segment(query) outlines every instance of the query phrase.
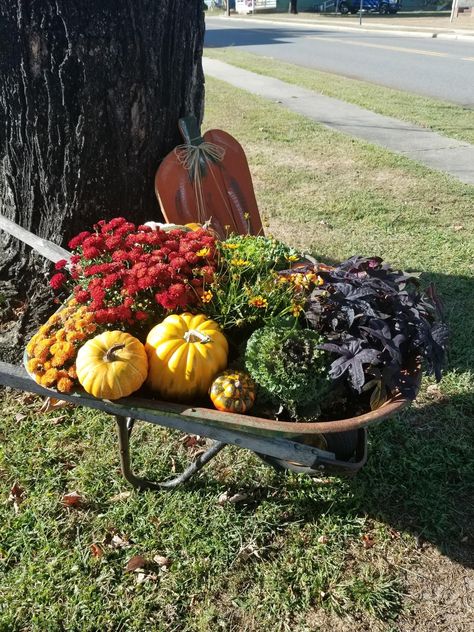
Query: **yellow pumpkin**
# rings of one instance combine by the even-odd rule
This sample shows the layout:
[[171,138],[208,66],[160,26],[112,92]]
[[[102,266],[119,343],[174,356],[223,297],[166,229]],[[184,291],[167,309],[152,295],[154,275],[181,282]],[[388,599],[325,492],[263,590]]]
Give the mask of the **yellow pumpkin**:
[[110,331],[101,334],[89,340],[79,349],[76,360],[76,370],[79,382],[87,392],[96,397],[111,400],[127,396],[139,389],[146,379],[148,371],[148,360],[144,345],[137,339],[129,334],[119,331]]
[[149,362],[149,371],[147,383],[152,390],[158,393],[162,398],[177,401],[189,401],[206,395],[216,374],[227,366],[228,344],[217,323],[200,314],[183,313],[170,315],[150,331],[145,345]]
[[256,386],[249,374],[243,371],[235,371],[229,370],[219,375],[214,381],[211,386],[210,393],[210,397],[216,409],[226,412],[240,413],[244,413],[254,405]]

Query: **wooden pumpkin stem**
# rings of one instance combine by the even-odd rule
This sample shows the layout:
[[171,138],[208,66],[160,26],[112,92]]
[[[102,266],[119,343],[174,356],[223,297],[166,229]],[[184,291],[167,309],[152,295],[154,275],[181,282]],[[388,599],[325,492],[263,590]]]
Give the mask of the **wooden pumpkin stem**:
[[116,344],[109,348],[107,351],[104,356],[104,360],[108,362],[112,362],[118,360],[119,358],[116,354],[116,352],[122,349],[126,346],[124,343],[119,343],[121,344]]
[[197,330],[191,329],[184,333],[184,338],[187,343],[191,343],[200,342],[204,344],[211,342],[211,338],[207,335]]

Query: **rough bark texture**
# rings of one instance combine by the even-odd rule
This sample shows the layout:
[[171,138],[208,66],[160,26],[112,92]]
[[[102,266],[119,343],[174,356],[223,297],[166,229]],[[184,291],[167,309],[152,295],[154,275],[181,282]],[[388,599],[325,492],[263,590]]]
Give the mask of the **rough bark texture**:
[[[204,28],[201,0],[0,0],[0,212],[25,228],[64,247],[72,235],[90,227],[97,220],[121,215],[138,222],[159,218],[160,214],[153,188],[153,175],[160,161],[180,140],[177,125],[178,117],[192,113],[200,120],[203,106],[203,76],[201,62]],[[51,304],[44,289],[51,266],[18,241],[2,233],[0,239],[0,357],[7,359],[14,356],[38,321],[44,321]]]

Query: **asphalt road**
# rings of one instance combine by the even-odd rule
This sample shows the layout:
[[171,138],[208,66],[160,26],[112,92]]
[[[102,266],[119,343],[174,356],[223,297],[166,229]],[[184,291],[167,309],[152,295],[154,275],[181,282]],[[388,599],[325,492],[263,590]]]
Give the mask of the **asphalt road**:
[[267,24],[259,24],[229,19],[207,17],[206,22],[206,47],[222,47],[233,46],[245,51],[291,63],[408,91],[474,107],[474,41],[448,40],[398,35],[385,32],[368,32],[340,31],[307,26]]

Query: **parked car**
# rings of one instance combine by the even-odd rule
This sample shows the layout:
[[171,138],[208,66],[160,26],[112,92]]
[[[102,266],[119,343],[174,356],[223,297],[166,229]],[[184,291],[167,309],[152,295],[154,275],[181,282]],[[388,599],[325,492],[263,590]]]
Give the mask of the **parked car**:
[[[401,8],[401,0],[362,0],[362,11],[369,12],[377,12],[381,14],[396,14]],[[338,9],[341,14],[346,14],[348,13],[355,14],[359,12],[361,7],[361,0],[341,0],[339,3]]]

